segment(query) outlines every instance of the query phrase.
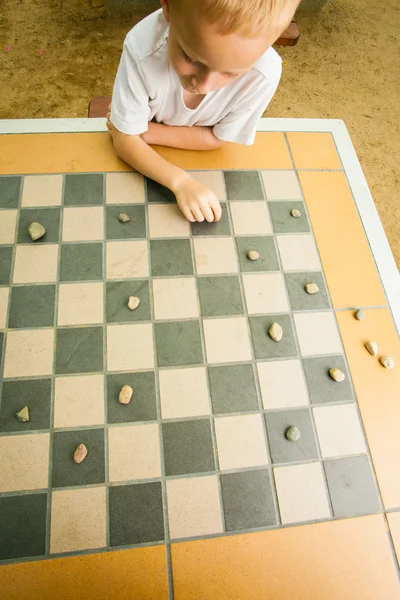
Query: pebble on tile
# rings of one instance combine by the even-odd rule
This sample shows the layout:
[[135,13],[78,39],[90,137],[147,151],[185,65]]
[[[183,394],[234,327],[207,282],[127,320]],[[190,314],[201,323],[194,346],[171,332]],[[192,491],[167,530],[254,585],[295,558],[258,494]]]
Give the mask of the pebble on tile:
[[28,232],[32,240],[35,241],[39,239],[45,235],[46,231],[43,225],[37,222],[32,222],[28,227]]
[[301,435],[299,429],[295,426],[290,426],[287,430],[285,434],[286,438],[290,441],[297,441],[300,439]]
[[128,300],[128,308],[133,311],[134,310],[138,307],[140,303],[140,299],[139,298],[134,296],[130,296]]
[[295,218],[297,218],[301,217],[302,214],[301,211],[295,208],[293,208],[290,212],[291,216]]
[[376,356],[378,353],[378,347],[377,343],[372,341],[373,342],[367,342],[365,343],[365,347],[369,353],[373,356]]
[[25,406],[25,407],[15,414],[16,419],[21,422],[28,422],[30,419],[29,411],[28,406]]
[[363,310],[359,309],[354,314],[355,319],[359,320],[363,320],[364,318],[364,314]]
[[83,444],[79,444],[74,453],[73,458],[74,462],[78,464],[80,464],[86,457],[88,453],[87,447]]
[[258,260],[260,256],[258,252],[254,250],[249,250],[247,254],[247,258],[252,261]]
[[126,405],[130,403],[133,393],[133,388],[128,385],[124,385],[121,389],[119,393],[119,403]]
[[307,293],[311,295],[319,292],[319,288],[317,284],[315,283],[308,283],[305,285],[305,289]]
[[125,213],[120,213],[122,214],[119,214],[118,218],[120,222],[125,223],[130,221],[130,217]]
[[283,332],[282,328],[277,322],[273,323],[268,332],[271,339],[277,342],[281,341],[283,336]]
[[388,369],[392,369],[395,365],[395,363],[392,357],[390,356],[381,356],[379,360],[380,364],[385,368]]
[[329,373],[332,379],[337,382],[341,382],[345,380],[345,375],[340,369],[336,368],[331,368],[329,371]]

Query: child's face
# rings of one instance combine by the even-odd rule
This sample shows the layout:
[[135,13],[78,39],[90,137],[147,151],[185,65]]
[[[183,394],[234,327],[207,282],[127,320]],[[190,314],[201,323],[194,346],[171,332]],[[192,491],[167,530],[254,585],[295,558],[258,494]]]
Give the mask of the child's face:
[[177,15],[169,13],[167,4],[162,1],[164,13],[170,25],[168,41],[168,47],[169,61],[179,77],[182,87],[190,93],[202,95],[221,88],[248,71],[257,60],[274,41],[266,35],[255,38],[245,37],[236,33],[223,35],[219,33],[216,26],[198,18],[192,19],[190,15]]

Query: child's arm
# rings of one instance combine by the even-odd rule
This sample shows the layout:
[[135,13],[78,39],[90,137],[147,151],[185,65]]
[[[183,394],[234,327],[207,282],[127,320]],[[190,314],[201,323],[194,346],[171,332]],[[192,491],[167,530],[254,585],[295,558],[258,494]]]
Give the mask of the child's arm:
[[227,144],[215,136],[211,127],[195,126],[190,127],[184,126],[170,126],[158,123],[149,122],[147,131],[139,136],[148,144],[166,146],[176,148],[191,150],[211,150],[219,148]]
[[214,193],[196,180],[183,170],[171,164],[154,151],[139,135],[127,135],[120,132],[110,124],[109,128],[111,133],[115,150],[121,158],[139,172],[168,188],[175,194],[179,207],[187,219],[192,222],[206,220],[210,222],[219,220],[221,216],[221,207]]

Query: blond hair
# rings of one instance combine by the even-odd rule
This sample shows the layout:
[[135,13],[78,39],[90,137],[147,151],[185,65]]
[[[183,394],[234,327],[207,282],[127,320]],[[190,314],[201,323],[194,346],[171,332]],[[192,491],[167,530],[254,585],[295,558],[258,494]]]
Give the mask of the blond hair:
[[235,33],[252,34],[256,35],[266,30],[279,36],[290,22],[301,0],[169,0],[170,7],[173,11],[189,9],[191,13],[203,17],[211,23],[217,24],[219,32],[223,34]]

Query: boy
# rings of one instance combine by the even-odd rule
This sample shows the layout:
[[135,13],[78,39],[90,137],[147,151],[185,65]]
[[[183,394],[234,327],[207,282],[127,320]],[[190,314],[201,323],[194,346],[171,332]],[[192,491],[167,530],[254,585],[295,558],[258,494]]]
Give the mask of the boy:
[[117,154],[139,172],[168,188],[174,193],[181,211],[190,222],[220,220],[221,208],[214,194],[184,171],[165,160],[152,149],[149,143],[191,150],[209,150],[222,147],[227,141],[250,145],[254,140],[257,123],[277,88],[281,74],[281,59],[271,46],[289,23],[300,0],[161,0],[161,9],[142,20],[127,35],[114,86],[111,108],[107,122]]

